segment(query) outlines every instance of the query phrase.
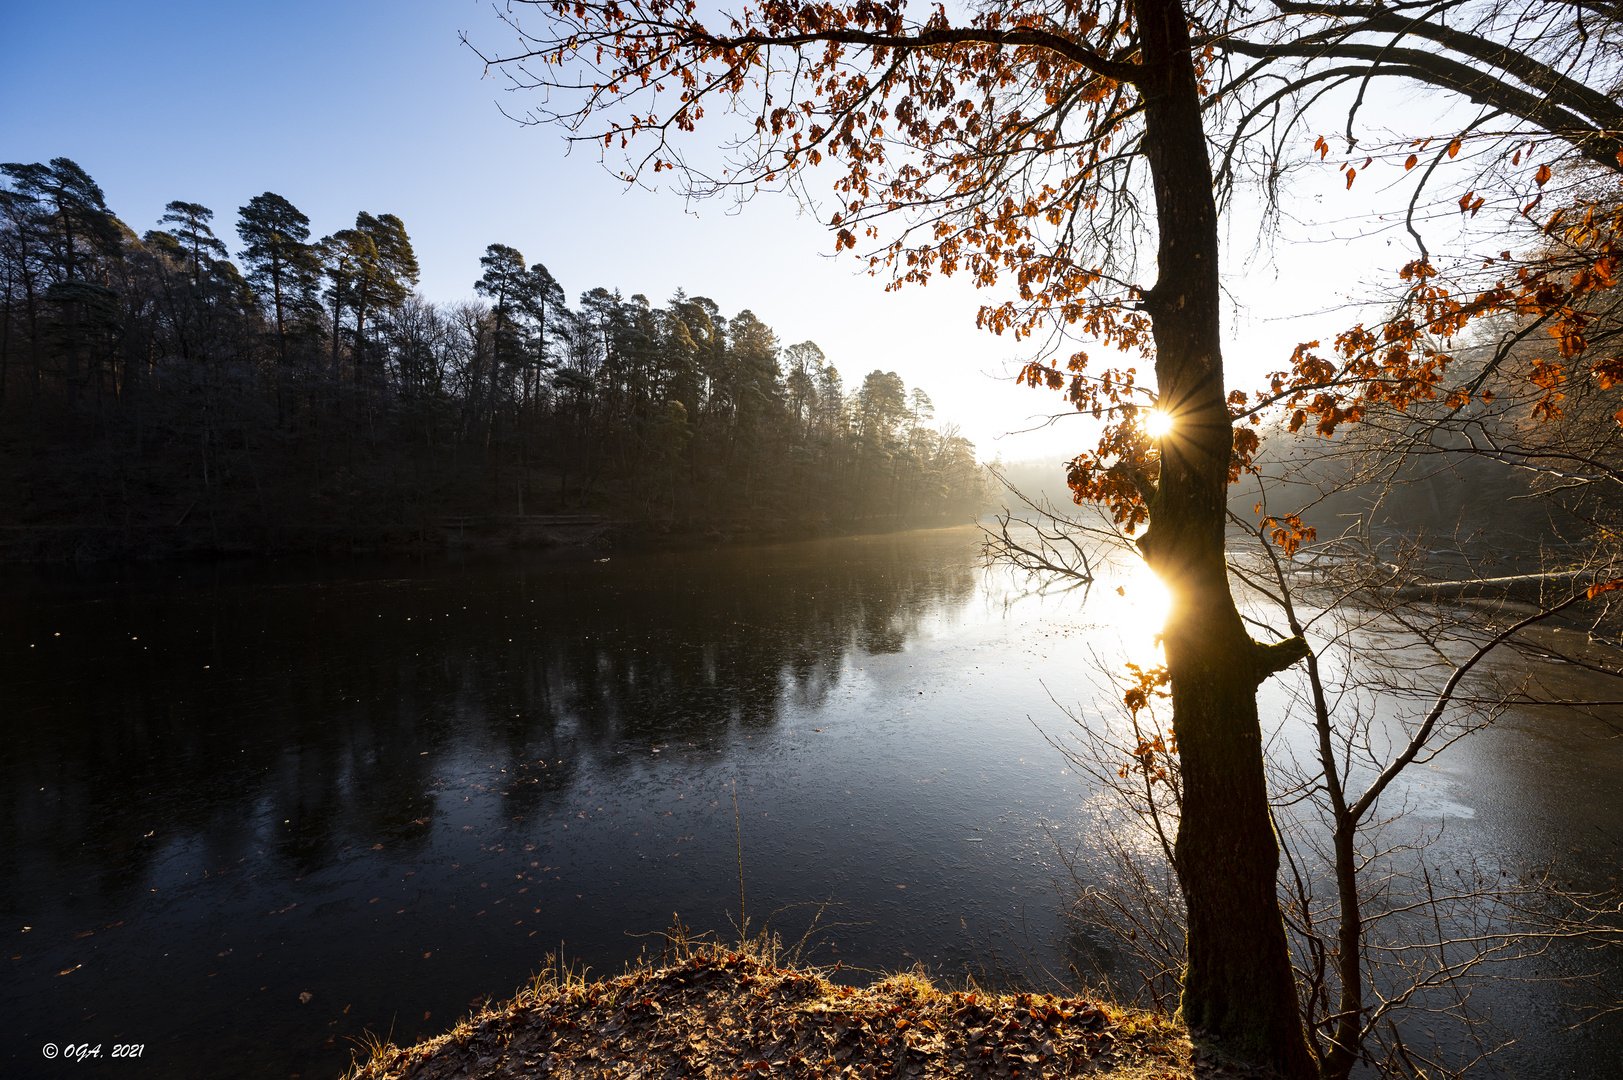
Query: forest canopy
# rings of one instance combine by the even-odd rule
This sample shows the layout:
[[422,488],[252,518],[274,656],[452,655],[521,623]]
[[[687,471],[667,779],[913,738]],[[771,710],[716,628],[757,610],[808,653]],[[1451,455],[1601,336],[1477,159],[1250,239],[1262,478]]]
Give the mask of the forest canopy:
[[353,226],[314,239],[307,216],[283,196],[265,191],[238,208],[235,229],[243,244],[234,261],[209,207],[178,200],[142,235],[115,216],[94,180],[70,159],[4,166],[0,202],[0,454],[9,460],[0,497],[11,532],[6,558],[64,558],[198,548],[253,550],[428,541],[447,519],[592,512],[650,531],[769,534],[955,521],[978,514],[987,495],[973,446],[952,424],[936,425],[928,394],[877,368],[851,387],[813,341],[782,346],[772,328],[747,309],[727,317],[715,300],[678,291],[663,304],[597,286],[573,303],[548,268],[508,244],[492,243],[481,258],[472,301],[436,303],[417,292],[419,267],[405,223],[394,214],[358,212]]

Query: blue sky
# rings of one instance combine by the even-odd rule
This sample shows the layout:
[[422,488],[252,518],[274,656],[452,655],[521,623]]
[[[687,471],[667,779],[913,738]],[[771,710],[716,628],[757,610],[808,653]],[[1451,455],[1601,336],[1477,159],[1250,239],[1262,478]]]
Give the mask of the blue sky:
[[[672,193],[628,190],[605,173],[589,149],[569,155],[558,130],[522,127],[501,115],[497,102],[522,107],[459,41],[459,32],[494,50],[509,40],[491,5],[473,0],[344,0],[77,2],[0,1],[5,4],[0,58],[0,161],[72,157],[102,185],[114,210],[138,232],[153,227],[170,199],[195,200],[216,210],[216,229],[235,250],[235,209],[267,189],[282,194],[310,216],[316,236],[348,226],[358,210],[396,213],[406,222],[423,268],[421,290],[434,300],[470,297],[484,246],[501,241],[548,265],[572,297],[598,284],[662,302],[678,287],[713,298],[729,314],[748,307],[777,330],[784,344],[814,339],[852,384],[871,369],[895,370],[934,397],[939,418],[959,422],[987,460],[999,452],[1008,460],[1076,452],[1086,433],[1075,417],[1035,435],[1007,436],[1060,404],[1056,397],[1011,385],[1018,345],[974,329],[980,294],[956,280],[886,295],[852,257],[832,258],[829,233],[785,197],[762,196],[738,212],[707,203],[694,214]],[[1259,264],[1238,277],[1246,312],[1227,351],[1233,366],[1265,367],[1303,333],[1270,322],[1268,312],[1289,307],[1308,278],[1317,288],[1301,309],[1322,307],[1350,282],[1345,258],[1292,249],[1274,265]],[[1242,245],[1230,248],[1231,268],[1245,255]]]

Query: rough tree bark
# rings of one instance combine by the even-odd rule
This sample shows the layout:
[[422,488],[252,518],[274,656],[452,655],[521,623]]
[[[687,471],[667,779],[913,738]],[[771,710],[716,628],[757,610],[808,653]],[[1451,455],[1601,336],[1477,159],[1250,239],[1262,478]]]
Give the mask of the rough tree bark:
[[1184,791],[1174,858],[1188,913],[1188,964],[1183,982],[1182,1013],[1192,1032],[1213,1038],[1224,1051],[1297,1079],[1318,1073],[1304,1034],[1276,887],[1279,856],[1267,799],[1256,694],[1260,681],[1306,654],[1299,639],[1282,647],[1261,647],[1247,634],[1230,592],[1225,556],[1225,513],[1233,435],[1225,398],[1220,333],[1217,213],[1187,23],[1179,0],[1143,0],[1137,6],[1143,45],[1146,153],[1154,185],[1159,236],[1158,279],[1143,301],[1153,325],[1159,407],[1174,418],[1174,428],[1161,440],[1159,479],[1145,484],[1151,524],[1138,545],[1173,597],[1163,636]]

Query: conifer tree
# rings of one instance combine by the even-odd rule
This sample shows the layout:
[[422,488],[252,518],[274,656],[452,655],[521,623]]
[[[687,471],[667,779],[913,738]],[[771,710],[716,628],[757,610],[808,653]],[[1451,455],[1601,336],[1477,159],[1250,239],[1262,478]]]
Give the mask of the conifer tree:
[[377,263],[376,247],[368,236],[355,229],[346,229],[324,237],[317,246],[320,263],[330,283],[325,295],[331,307],[331,363],[334,374],[338,370],[343,311],[347,305],[357,312],[357,332],[356,369],[358,374],[360,366],[358,342],[361,327],[364,323],[363,290],[361,283],[369,268]]
[[373,215],[363,211],[357,215],[355,227],[323,239],[321,247],[325,271],[332,282],[327,294],[334,311],[333,361],[337,363],[341,313],[346,303],[353,319],[354,362],[357,379],[367,364],[366,324],[369,317],[405,302],[420,277],[416,257],[402,221],[393,214]]
[[209,224],[214,215],[212,210],[200,204],[176,200],[166,204],[165,213],[160,219],[160,224],[172,224],[176,226],[171,232],[188,252],[194,287],[201,289],[204,270],[204,260],[224,259],[227,255],[227,247],[214,234]]
[[817,402],[816,374],[822,367],[826,359],[820,348],[814,342],[806,341],[790,346],[783,351],[788,370],[785,379],[786,403],[793,421],[797,438],[803,438]]
[[95,260],[116,256],[121,242],[121,226],[106,205],[102,190],[79,165],[63,156],[44,164],[0,163],[0,172],[10,178],[18,195],[33,204],[28,223],[49,255],[46,265],[48,277],[54,281],[89,278]]
[[370,238],[377,253],[377,266],[370,284],[375,293],[375,308],[389,307],[402,302],[418,284],[420,273],[414,251],[403,222],[395,215],[387,213],[375,216],[362,211],[357,215],[355,228]]
[[904,382],[896,372],[883,372],[877,369],[866,376],[857,394],[857,405],[861,437],[877,448],[893,440],[897,424],[907,413],[907,400]]
[[494,323],[495,362],[498,370],[510,370],[521,365],[524,342],[522,319],[529,309],[527,296],[532,284],[522,253],[506,244],[489,244],[479,262],[485,273],[474,284],[476,293],[491,300]]
[[362,211],[357,215],[355,229],[369,240],[371,258],[363,258],[352,305],[356,320],[356,360],[358,367],[365,362],[365,321],[368,315],[379,313],[397,306],[409,297],[419,278],[419,270],[413,249],[402,221],[393,214],[372,215]]
[[239,210],[237,232],[247,246],[238,254],[248,268],[247,279],[270,298],[276,337],[276,352],[279,362],[287,363],[287,339],[289,323],[301,319],[314,307],[320,264],[309,242],[309,219],[286,199],[272,192],[266,192],[253,198]]
[[563,289],[543,263],[536,262],[529,269],[530,280],[525,295],[526,310],[535,331],[534,348],[526,362],[538,387],[541,372],[557,366],[549,351],[549,331],[556,338],[567,317],[568,305]]

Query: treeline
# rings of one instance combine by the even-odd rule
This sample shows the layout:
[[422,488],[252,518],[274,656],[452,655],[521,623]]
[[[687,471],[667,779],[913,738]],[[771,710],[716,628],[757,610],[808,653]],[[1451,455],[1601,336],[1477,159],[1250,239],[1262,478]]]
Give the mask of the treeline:
[[0,541],[11,558],[438,542],[448,519],[598,513],[648,529],[765,534],[958,520],[979,511],[987,494],[971,445],[951,426],[935,427],[928,395],[877,369],[851,390],[812,341],[781,348],[773,331],[747,309],[727,319],[713,300],[679,292],[662,307],[600,287],[582,294],[574,306],[545,266],[500,243],[487,247],[470,302],[436,303],[417,293],[418,265],[405,224],[393,214],[358,213],[354,226],[313,241],[308,218],[287,200],[267,191],[237,210],[238,262],[214,230],[212,210],[196,203],[171,201],[157,228],[138,235],[110,211],[98,186],[75,162],[0,165],[0,509]]

